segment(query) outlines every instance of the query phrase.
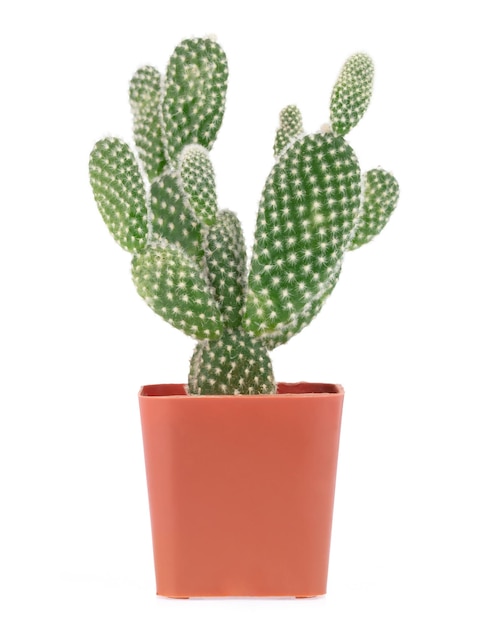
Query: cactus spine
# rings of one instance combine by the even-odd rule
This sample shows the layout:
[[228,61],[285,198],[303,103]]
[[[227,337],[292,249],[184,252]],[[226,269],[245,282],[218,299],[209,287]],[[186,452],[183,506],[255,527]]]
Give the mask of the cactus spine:
[[395,177],[379,168],[362,175],[356,156],[344,137],[365,113],[371,96],[374,66],[367,55],[357,54],[347,60],[332,91],[330,124],[317,133],[305,135],[300,110],[293,104],[282,110],[274,145],[276,162],[265,183],[257,218],[255,241],[249,271],[246,262],[246,248],[239,219],[233,212],[218,208],[214,171],[209,153],[221,125],[225,103],[228,73],[225,53],[210,37],[184,40],[171,56],[164,80],[156,69],[147,65],[136,72],[130,84],[130,102],[133,114],[135,143],[140,161],[150,184],[147,193],[137,159],[128,145],[116,138],[103,139],[96,144],[90,156],[90,180],[101,215],[118,244],[133,254],[132,275],[137,291],[158,315],[198,341],[190,365],[188,392],[194,394],[244,394],[275,393],[276,385],[268,352],[292,338],[317,315],[339,279],[345,252],[367,243],[383,229],[398,201],[399,188]]

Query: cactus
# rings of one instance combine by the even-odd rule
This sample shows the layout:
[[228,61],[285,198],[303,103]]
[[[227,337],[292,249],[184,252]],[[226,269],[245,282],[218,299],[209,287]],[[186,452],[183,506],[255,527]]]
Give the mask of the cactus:
[[[171,56],[164,80],[156,69],[147,65],[136,72],[130,84],[130,102],[133,114],[135,141],[139,162],[128,145],[116,138],[101,139],[90,155],[90,178],[95,198],[104,221],[119,245],[133,254],[132,277],[138,293],[159,316],[198,341],[191,359],[187,390],[191,395],[274,394],[276,387],[269,352],[297,334],[317,316],[338,281],[346,251],[357,249],[380,233],[398,203],[399,187],[393,175],[379,168],[361,174],[356,155],[343,136],[363,117],[371,97],[374,64],[366,54],[355,54],[347,60],[332,91],[329,122],[317,133],[305,134],[300,110],[293,104],[282,109],[274,144],[275,164],[267,178],[258,211],[254,245],[249,270],[246,261],[246,247],[239,219],[232,211],[219,208],[213,168],[209,153],[221,124],[225,102],[228,72],[225,53],[212,38],[185,39]],[[150,186],[146,189],[139,163],[145,171]]]

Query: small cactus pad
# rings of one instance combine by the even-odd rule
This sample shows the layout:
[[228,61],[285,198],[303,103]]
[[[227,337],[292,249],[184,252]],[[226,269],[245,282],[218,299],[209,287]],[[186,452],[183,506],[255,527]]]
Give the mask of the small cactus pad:
[[280,112],[280,125],[276,133],[274,148],[274,154],[277,158],[283,150],[293,141],[297,138],[304,132],[303,127],[302,116],[300,111],[296,105],[289,105]]
[[181,185],[196,216],[207,225],[212,225],[215,220],[217,212],[217,201],[214,170],[207,151],[199,145],[191,145],[184,148],[181,154],[179,174],[180,174]]
[[203,257],[201,226],[179,185],[179,178],[176,172],[167,169],[151,186],[151,200],[150,223],[149,227],[151,244],[156,245],[165,241],[180,247],[191,257],[201,261]]
[[371,58],[367,54],[359,53],[352,56],[345,62],[332,93],[330,107],[332,130],[339,135],[345,135],[357,124],[364,114],[370,102],[373,84],[374,68]]
[[307,308],[315,298],[326,290],[344,253],[348,246],[358,219],[361,186],[359,168],[355,154],[343,138],[329,133],[306,136],[298,140],[283,154],[270,173],[263,194],[258,215],[244,319],[244,327],[257,335],[270,333],[280,325],[289,324],[297,313]]
[[169,62],[167,69],[163,102],[163,135],[168,161],[176,165],[178,154],[186,144],[199,144],[210,149],[215,139],[221,124],[224,111],[228,74],[227,60],[222,48],[211,39],[197,38],[184,40],[175,50]]
[[150,66],[146,66],[139,69],[132,78],[129,91],[131,108],[132,108],[134,137],[139,156],[144,166],[147,175],[150,183],[164,170],[165,162],[162,134],[161,117],[162,90],[161,85],[162,78],[158,70]]
[[368,242],[381,232],[397,204],[399,197],[399,186],[397,181],[393,175],[381,169],[375,169],[367,172],[364,176],[364,197],[362,211],[358,226],[354,236],[349,246],[350,250],[356,249]]
[[206,235],[206,241],[205,258],[209,279],[214,289],[216,299],[219,305],[224,321],[228,327],[233,328],[240,326],[242,319],[242,309],[244,302],[244,292],[247,284],[246,273],[246,248],[242,229],[238,218],[233,212],[226,210],[219,212],[216,222],[208,231]]
[[96,143],[90,155],[89,166],[90,180],[96,202],[103,218],[112,235],[122,248],[130,252],[136,252],[141,250],[146,246],[147,228],[147,217],[146,196],[142,177],[134,155],[127,144],[116,138],[105,138]]
[[212,341],[206,341],[197,345],[190,369],[190,376],[188,388],[190,392],[199,395],[244,395],[271,394],[276,392],[276,385],[273,374],[271,362],[266,348],[261,340],[241,330],[225,330],[219,339]]
[[138,293],[154,311],[175,327],[196,339],[218,339],[223,331],[222,319],[209,287],[198,266],[178,248],[168,246],[161,248],[149,248],[140,254],[134,256],[132,266],[132,277]]

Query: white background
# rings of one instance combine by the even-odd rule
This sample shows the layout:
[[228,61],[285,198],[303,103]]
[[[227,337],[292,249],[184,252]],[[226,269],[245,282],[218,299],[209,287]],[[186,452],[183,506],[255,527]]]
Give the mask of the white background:
[[[206,624],[409,625],[488,624],[487,400],[486,396],[487,354],[487,126],[486,32],[481,1],[446,2],[324,2],[105,1],[61,2],[4,2],[0,18],[1,73],[0,200],[1,309],[0,536],[0,623],[8,625]],[[339,284],[317,321],[273,356],[277,379],[339,382],[346,387],[328,594],[317,600],[170,600],[156,597],[137,397],[141,383],[184,382],[193,342],[155,316],[136,294],[130,279],[130,257],[115,245],[99,216],[89,188],[87,161],[93,142],[109,133],[131,141],[131,118],[127,98],[128,81],[139,65],[152,64],[163,70],[167,59],[182,37],[215,33],[227,53],[230,69],[227,112],[213,155],[221,206],[239,212],[250,244],[261,187],[273,163],[272,147],[279,109],[292,102],[302,107],[306,128],[312,131],[328,120],[328,96],[344,59],[355,51],[367,51],[376,62],[376,85],[370,109],[349,138],[364,170],[380,165],[396,174],[401,186],[401,204],[379,239],[347,257]]]

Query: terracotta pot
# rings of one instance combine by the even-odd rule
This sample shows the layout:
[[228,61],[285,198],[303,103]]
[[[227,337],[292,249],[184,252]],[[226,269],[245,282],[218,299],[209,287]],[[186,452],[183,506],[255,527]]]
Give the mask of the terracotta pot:
[[336,385],[301,383],[280,384],[277,395],[247,396],[187,396],[183,384],[143,386],[139,395],[153,541],[157,594],[172,597],[237,596],[314,596],[326,593],[331,528],[343,395],[343,389]]

